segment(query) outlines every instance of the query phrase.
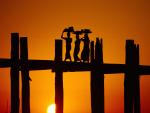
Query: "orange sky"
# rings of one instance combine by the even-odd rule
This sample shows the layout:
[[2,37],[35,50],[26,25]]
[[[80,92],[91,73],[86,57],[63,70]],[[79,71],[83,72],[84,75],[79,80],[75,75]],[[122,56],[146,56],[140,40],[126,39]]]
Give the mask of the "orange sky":
[[[104,48],[104,62],[109,63],[125,63],[125,39],[133,39],[140,44],[140,63],[143,64],[150,65],[150,55],[149,50],[150,38],[150,0],[125,0],[127,1],[119,0],[59,0],[28,0],[24,1],[18,0],[1,0],[0,3],[0,58],[10,58],[10,32],[19,32],[21,36],[28,36],[29,56],[30,59],[54,59],[54,40],[60,37],[62,30],[66,27],[72,25],[77,29],[86,28],[90,28],[93,32],[89,37],[94,40],[98,36],[103,38]],[[83,72],[81,73],[64,73],[64,99],[65,97],[64,106],[64,113],[90,113],[90,74],[87,72]],[[39,71],[29,72],[32,79],[31,86],[31,113],[45,113],[48,105],[54,102],[54,74],[50,70],[46,71]],[[123,82],[124,74],[114,74],[105,76],[105,113],[123,113]],[[0,69],[1,76],[0,77],[0,112],[3,113],[6,108],[6,104],[8,99],[10,105],[10,86],[9,69]],[[149,83],[150,81],[150,77],[146,76],[147,77],[141,77],[140,81],[141,83],[141,101],[142,113],[149,113],[150,109],[149,105],[150,99],[149,97],[150,93],[150,87]],[[39,80],[43,82],[42,84],[39,84]],[[73,86],[74,88],[70,87]]]

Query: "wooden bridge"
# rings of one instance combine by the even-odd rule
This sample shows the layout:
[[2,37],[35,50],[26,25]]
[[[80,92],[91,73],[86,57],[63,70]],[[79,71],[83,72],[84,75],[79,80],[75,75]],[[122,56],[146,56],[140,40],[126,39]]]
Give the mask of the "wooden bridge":
[[[34,70],[52,70],[52,72],[55,72],[55,102],[57,107],[56,109],[56,113],[63,113],[63,72],[91,71],[91,107],[92,113],[104,113],[104,74],[125,73],[124,84],[124,113],[140,113],[140,88],[139,90],[140,82],[140,76],[145,75],[150,75],[150,66],[140,65],[139,62],[139,45],[135,44],[133,40],[126,40],[126,64],[107,64],[103,62],[103,45],[102,40],[97,39],[95,44],[93,40],[90,44],[90,63],[82,62],[72,62],[62,61],[62,40],[55,40],[55,60],[36,60],[28,59],[28,50],[27,37],[19,37],[19,33],[11,33],[11,59],[0,58],[0,68],[4,68],[9,67],[11,68],[10,72],[11,84],[11,113],[19,113],[19,71],[21,71],[22,83],[22,113],[30,113],[30,82],[29,71]],[[20,52],[19,50],[20,47]]]

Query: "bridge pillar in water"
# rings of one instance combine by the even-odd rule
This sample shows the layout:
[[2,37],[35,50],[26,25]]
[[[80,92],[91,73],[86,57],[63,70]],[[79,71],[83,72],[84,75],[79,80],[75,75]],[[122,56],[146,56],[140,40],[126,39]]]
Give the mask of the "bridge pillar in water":
[[19,34],[17,33],[12,33],[11,36],[11,58],[12,62],[10,71],[11,85],[11,113],[19,113]]
[[127,69],[125,74],[124,85],[124,113],[140,113],[140,92],[139,77],[138,73],[139,59],[139,45],[135,45],[133,40],[127,40],[126,45],[126,63]]
[[55,59],[56,65],[55,69],[56,67],[55,72],[55,99],[56,109],[56,113],[63,113],[63,74],[60,64],[62,61],[62,40],[55,40]]
[[[92,113],[104,113],[104,75],[99,68],[100,67],[95,67],[91,72],[91,109]],[[94,51],[93,47],[94,48],[92,43],[91,42],[91,57],[93,57],[93,53],[95,53],[94,57],[95,56],[94,60],[92,60],[94,58],[91,58],[91,64],[92,63],[97,66],[101,65],[102,63],[103,65],[103,57],[102,38],[100,41],[98,38],[96,39],[95,52],[92,52],[93,51]]]
[[22,85],[22,113],[30,113],[30,86],[29,82],[30,78],[29,75],[28,60],[28,48],[27,41],[27,37],[21,37],[20,42],[20,53],[21,65],[21,69]]

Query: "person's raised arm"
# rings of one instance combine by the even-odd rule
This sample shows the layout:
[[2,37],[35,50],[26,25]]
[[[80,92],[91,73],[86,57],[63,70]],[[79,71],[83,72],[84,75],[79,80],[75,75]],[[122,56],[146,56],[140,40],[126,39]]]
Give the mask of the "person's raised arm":
[[63,33],[65,32],[62,32],[61,38],[63,39],[67,39],[64,37],[63,38]]

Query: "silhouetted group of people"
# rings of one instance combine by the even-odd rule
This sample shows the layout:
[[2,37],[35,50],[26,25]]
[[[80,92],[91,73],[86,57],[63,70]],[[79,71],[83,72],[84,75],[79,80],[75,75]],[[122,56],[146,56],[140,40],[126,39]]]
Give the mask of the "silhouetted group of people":
[[[65,29],[64,29],[62,33],[61,38],[65,40],[66,42],[66,47],[65,62],[68,58],[71,62],[72,61],[71,58],[70,52],[71,50],[71,44],[72,42],[71,33],[76,35],[75,46],[73,55],[74,57],[74,61],[77,62],[89,62],[89,50],[90,52],[89,45],[90,42],[88,34],[91,33],[93,33],[88,29],[83,29],[80,31],[74,31],[74,28],[73,27],[69,27]],[[78,55],[80,51],[80,44],[82,40],[84,44],[83,49],[81,53],[81,57],[80,59]],[[65,31],[67,34],[67,35],[65,38],[63,35]],[[84,34],[82,35],[85,35],[81,38],[80,39],[80,35]]]

